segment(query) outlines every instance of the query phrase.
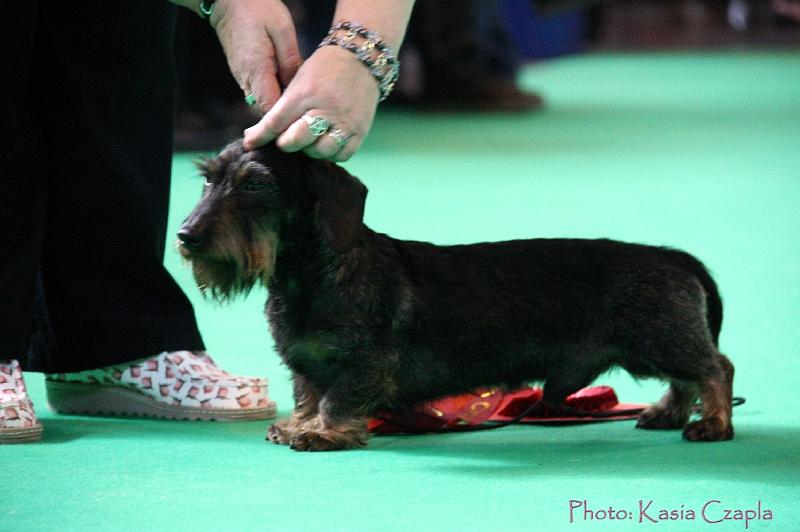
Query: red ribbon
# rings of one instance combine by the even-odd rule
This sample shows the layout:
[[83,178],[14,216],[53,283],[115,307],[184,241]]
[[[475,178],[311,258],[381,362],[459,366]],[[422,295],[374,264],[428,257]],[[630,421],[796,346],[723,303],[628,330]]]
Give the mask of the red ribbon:
[[[390,434],[416,432],[458,430],[457,427],[479,425],[487,421],[508,421],[518,416],[542,398],[543,392],[540,387],[529,387],[511,392],[503,392],[498,389],[484,389],[455,396],[451,396],[421,404],[408,412],[386,412],[368,420],[368,431],[378,434]],[[601,420],[628,419],[636,417],[635,413],[623,413],[646,405],[621,405],[613,389],[608,386],[596,386],[583,389],[569,396],[564,402],[567,407],[584,412],[598,413],[600,412],[611,413],[617,410],[621,412],[620,416],[604,417]],[[563,413],[549,413],[545,410],[537,410],[536,413],[525,417],[520,421],[524,423],[549,422],[585,422],[599,419],[586,416],[571,416],[565,417]]]

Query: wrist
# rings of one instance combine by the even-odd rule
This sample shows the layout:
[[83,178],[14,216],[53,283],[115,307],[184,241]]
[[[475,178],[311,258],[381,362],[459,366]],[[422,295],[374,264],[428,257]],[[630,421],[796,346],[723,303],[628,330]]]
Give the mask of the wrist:
[[337,0],[335,13],[333,19],[334,23],[347,20],[360,22],[363,26],[379,33],[382,41],[395,51],[395,53],[399,52],[412,10],[414,2],[413,0]]
[[343,21],[334,25],[318,47],[323,48],[331,46],[346,50],[355,55],[356,59],[361,62],[378,84],[380,102],[386,99],[392,91],[399,75],[400,63],[391,47],[385,43],[377,32],[370,30],[355,22]]
[[328,66],[337,73],[335,78],[348,80],[347,85],[358,92],[361,98],[366,102],[374,102],[379,103],[381,95],[379,85],[369,70],[356,58],[354,54],[346,49],[336,46],[324,46],[318,48],[314,53],[316,63]]

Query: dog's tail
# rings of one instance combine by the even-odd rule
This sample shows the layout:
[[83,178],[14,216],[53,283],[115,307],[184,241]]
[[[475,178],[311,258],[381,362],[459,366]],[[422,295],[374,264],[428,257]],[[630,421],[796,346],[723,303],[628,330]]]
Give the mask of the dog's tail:
[[723,306],[717,285],[705,265],[697,258],[685,252],[677,250],[672,250],[674,258],[678,265],[692,273],[700,283],[706,293],[706,299],[707,319],[713,342],[717,347],[723,319]]

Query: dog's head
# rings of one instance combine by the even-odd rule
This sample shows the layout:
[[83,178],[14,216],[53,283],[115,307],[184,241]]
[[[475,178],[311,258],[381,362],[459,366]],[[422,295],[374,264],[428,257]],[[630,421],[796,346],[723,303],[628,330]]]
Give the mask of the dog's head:
[[203,193],[199,202],[183,223],[178,234],[179,251],[183,257],[191,262],[195,279],[202,291],[223,302],[236,294],[245,294],[258,282],[266,284],[274,271],[283,239],[309,233],[303,228],[317,233],[334,253],[345,253],[356,245],[363,228],[363,215],[367,189],[361,182],[336,164],[311,159],[302,154],[285,154],[271,144],[253,152],[245,152],[238,141],[229,145],[217,157],[200,162],[198,167],[205,180]]

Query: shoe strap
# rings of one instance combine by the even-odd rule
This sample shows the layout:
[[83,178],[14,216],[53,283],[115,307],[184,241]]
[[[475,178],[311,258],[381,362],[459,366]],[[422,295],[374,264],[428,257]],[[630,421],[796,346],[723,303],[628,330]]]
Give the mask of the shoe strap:
[[21,366],[17,360],[12,359],[0,361],[0,403],[19,402],[29,401],[26,387],[23,379]]

